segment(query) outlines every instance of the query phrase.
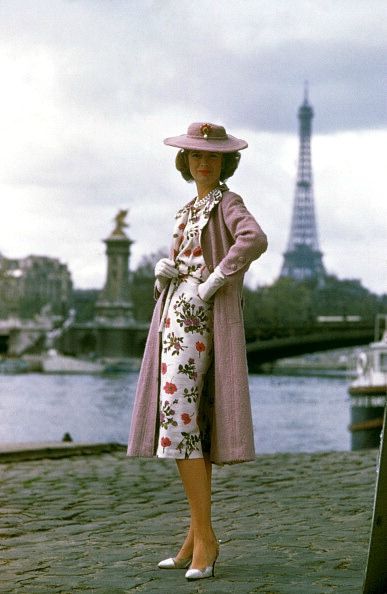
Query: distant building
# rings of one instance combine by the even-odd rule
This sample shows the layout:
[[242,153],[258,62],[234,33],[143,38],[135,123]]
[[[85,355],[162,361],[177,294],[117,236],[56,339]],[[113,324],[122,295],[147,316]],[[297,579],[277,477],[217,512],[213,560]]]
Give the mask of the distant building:
[[67,311],[71,303],[72,295],[72,284],[71,275],[66,265],[62,263],[57,259],[44,256],[29,256],[25,258],[15,259],[6,258],[0,255],[0,318],[6,318],[11,315],[26,318],[30,318],[40,311],[42,307],[49,305],[52,313],[62,315]]
[[311,158],[311,135],[313,112],[312,106],[308,102],[307,92],[305,90],[305,99],[298,112],[300,142],[298,168],[290,234],[280,275],[282,277],[289,277],[299,281],[315,278],[321,283],[325,276],[325,271],[319,246],[314,203]]

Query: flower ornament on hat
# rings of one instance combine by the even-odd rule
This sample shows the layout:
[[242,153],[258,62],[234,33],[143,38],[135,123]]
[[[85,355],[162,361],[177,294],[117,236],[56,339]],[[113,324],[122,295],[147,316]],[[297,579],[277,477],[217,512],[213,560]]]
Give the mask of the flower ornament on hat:
[[197,150],[213,152],[228,153],[235,152],[247,148],[248,144],[245,140],[237,138],[227,133],[223,126],[211,123],[192,123],[188,128],[187,133],[176,137],[171,137],[164,139],[164,144],[175,147],[188,150]]
[[205,123],[207,124],[203,124],[200,129],[202,133],[204,138],[207,139],[208,137],[208,135],[211,129],[211,124]]

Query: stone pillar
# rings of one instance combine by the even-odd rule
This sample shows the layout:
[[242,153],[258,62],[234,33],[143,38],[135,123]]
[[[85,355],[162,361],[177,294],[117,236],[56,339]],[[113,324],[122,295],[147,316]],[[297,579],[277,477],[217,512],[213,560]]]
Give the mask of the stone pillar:
[[96,306],[96,322],[117,325],[127,324],[133,321],[133,307],[130,299],[129,276],[129,267],[130,247],[133,242],[128,238],[123,228],[127,226],[125,219],[127,211],[121,211],[115,216],[116,226],[112,233],[104,242],[106,244],[107,264],[107,275],[105,285],[98,299]]

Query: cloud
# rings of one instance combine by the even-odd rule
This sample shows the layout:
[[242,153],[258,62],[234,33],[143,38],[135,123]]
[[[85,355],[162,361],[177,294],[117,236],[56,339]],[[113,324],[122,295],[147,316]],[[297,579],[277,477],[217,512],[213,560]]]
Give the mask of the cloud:
[[386,21],[380,18],[385,11],[384,3],[374,0],[372,12],[368,3],[332,2],[310,3],[300,0],[289,7],[288,2],[277,2],[274,10],[272,3],[251,1],[213,3],[178,1],[150,2],[72,2],[39,0],[35,2],[23,2],[16,11],[14,3],[1,4],[3,43],[31,59],[47,53],[53,70],[56,98],[61,109],[69,113],[86,112],[89,120],[93,118],[122,119],[133,113],[146,114],[158,107],[175,106],[175,112],[188,107],[192,111],[209,111],[209,115],[223,119],[233,125],[246,126],[258,131],[291,131],[293,127],[293,107],[301,98],[303,80],[310,79],[312,100],[318,99],[321,106],[318,127],[321,132],[386,126],[383,83],[385,76],[387,48]]
[[[173,167],[174,151],[162,145],[162,138],[184,132],[190,121],[222,121],[231,132],[249,140],[249,147],[230,186],[244,196],[247,204],[270,236],[269,252],[251,268],[251,283],[270,282],[278,275],[288,237],[296,171],[297,147],[297,110],[302,100],[304,78],[310,80],[310,100],[315,110],[313,148],[316,205],[321,244],[327,268],[338,275],[362,278],[366,285],[379,291],[386,290],[380,272],[383,265],[386,178],[381,160],[387,136],[383,82],[385,78],[386,34],[385,1],[374,0],[371,11],[369,2],[300,0],[271,2],[251,0],[214,2],[165,1],[27,0],[17,3],[5,0],[0,3],[0,70],[3,86],[0,102],[0,156],[1,190],[4,202],[0,223],[1,251],[10,257],[42,252],[68,261],[77,286],[103,286],[105,268],[103,238],[110,234],[113,216],[121,205],[128,206],[134,268],[144,254],[168,245],[172,217],[177,208],[192,197],[195,189],[181,180]],[[372,256],[376,267],[368,265]]]

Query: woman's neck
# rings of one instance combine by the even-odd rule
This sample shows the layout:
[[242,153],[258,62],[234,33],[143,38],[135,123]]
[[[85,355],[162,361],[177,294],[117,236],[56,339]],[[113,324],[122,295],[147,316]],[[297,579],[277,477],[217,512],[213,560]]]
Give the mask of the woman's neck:
[[197,195],[199,199],[203,198],[212,190],[219,186],[219,179],[216,183],[209,185],[196,184],[197,188]]

